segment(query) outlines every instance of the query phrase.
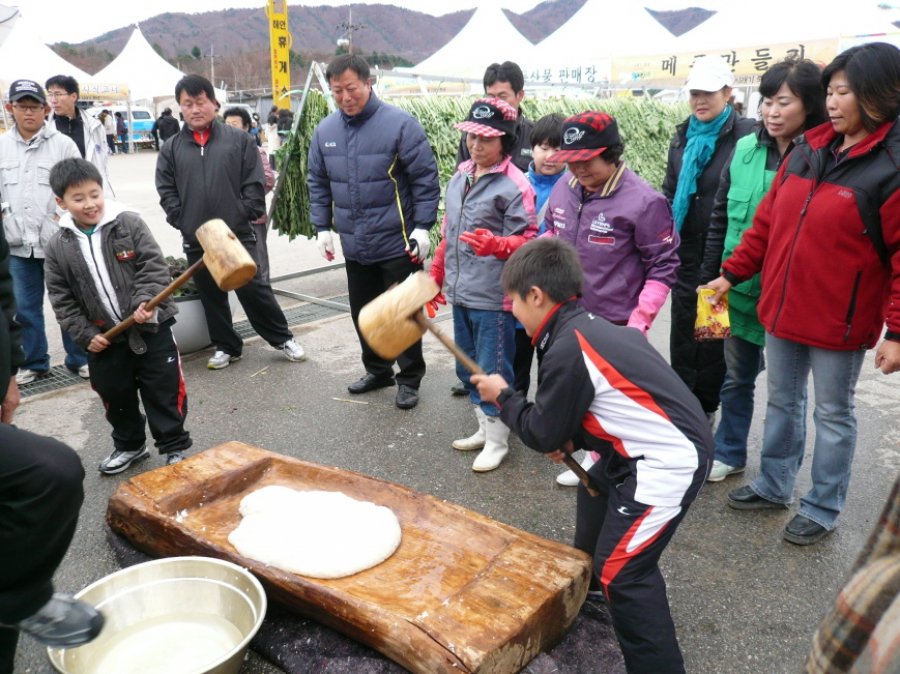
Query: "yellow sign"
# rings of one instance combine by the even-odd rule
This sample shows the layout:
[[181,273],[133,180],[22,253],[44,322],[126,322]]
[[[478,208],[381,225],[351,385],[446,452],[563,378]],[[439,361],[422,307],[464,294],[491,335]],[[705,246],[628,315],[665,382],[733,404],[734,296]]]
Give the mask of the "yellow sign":
[[774,64],[788,57],[809,59],[824,66],[838,54],[838,39],[825,39],[751,47],[702,51],[695,53],[664,54],[642,57],[613,58],[611,84],[635,87],[649,86],[658,87],[682,86],[686,81],[694,59],[706,55],[719,55],[728,62],[735,77],[735,86],[748,86],[758,84],[763,74]]
[[292,39],[288,29],[288,11],[287,0],[268,0],[266,12],[269,23],[271,68],[272,78],[273,102],[279,108],[290,109],[290,50],[292,43]]

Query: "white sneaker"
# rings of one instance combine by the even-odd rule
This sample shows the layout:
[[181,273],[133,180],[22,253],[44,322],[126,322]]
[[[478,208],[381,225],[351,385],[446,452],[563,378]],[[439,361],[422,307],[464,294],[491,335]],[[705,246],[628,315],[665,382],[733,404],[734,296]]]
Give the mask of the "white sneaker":
[[99,471],[104,474],[109,475],[117,474],[123,472],[135,463],[145,460],[150,454],[145,444],[140,449],[132,451],[125,451],[115,450],[99,464]]
[[714,459],[714,461],[710,473],[706,480],[709,482],[719,482],[724,480],[727,476],[744,472],[744,467],[734,467]]
[[306,360],[307,358],[305,351],[302,346],[293,339],[290,339],[280,347],[287,359],[293,362],[301,362]]
[[16,375],[16,382],[19,386],[31,383],[38,379],[47,375],[47,371],[38,371],[30,369],[21,369]]
[[223,351],[217,350],[207,363],[207,368],[211,370],[218,370],[229,366],[230,363],[236,362],[241,359],[241,356],[233,356]]
[[[572,470],[568,470],[556,477],[557,483],[562,486],[576,487],[581,482]],[[579,463],[587,472],[595,463],[589,452],[586,452],[584,459]]]
[[89,364],[84,365],[79,367],[76,372],[79,377],[83,379],[89,379],[90,377]]

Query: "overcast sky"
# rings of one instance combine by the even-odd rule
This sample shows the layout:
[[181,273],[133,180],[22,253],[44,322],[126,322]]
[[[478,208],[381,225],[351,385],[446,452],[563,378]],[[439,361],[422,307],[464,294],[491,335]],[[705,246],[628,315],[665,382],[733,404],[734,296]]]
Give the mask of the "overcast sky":
[[[77,43],[115,29],[167,12],[201,12],[240,7],[258,7],[261,11],[265,4],[264,0],[2,0],[3,4],[18,5],[22,13],[37,25],[40,38],[49,43],[64,41]],[[486,2],[494,2],[517,13],[525,12],[538,4],[541,0],[381,0],[386,4],[392,4],[438,15],[462,9],[471,9]],[[714,9],[726,0],[644,0],[643,4],[655,9],[676,9],[688,6],[699,6]],[[317,0],[310,2],[298,3],[289,0],[289,4],[322,5],[347,5],[346,0]],[[367,2],[358,2],[353,5],[375,4]]]

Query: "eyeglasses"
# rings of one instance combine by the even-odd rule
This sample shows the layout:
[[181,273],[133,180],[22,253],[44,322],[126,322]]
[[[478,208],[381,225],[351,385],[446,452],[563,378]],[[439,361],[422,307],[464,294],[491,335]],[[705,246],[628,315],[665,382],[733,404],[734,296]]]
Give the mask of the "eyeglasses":
[[74,95],[64,91],[48,91],[47,94],[48,98],[55,99],[67,96]]
[[35,114],[43,112],[43,106],[27,105],[21,105],[14,102],[13,107],[14,109],[22,111],[26,113],[30,113]]

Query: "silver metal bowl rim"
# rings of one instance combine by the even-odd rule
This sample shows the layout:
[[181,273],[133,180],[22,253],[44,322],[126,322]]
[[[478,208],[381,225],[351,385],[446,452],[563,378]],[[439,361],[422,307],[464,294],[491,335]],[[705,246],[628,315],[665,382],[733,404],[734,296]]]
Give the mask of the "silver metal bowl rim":
[[[209,563],[228,568],[246,577],[258,592],[261,599],[259,612],[253,626],[243,640],[231,650],[219,658],[216,662],[210,663],[204,671],[220,666],[248,647],[249,643],[259,630],[265,618],[267,610],[267,596],[259,580],[246,568],[229,561],[216,558],[201,556],[182,556],[157,559],[133,565],[102,577],[76,593],[73,598],[79,599],[97,586],[107,583],[112,579],[129,573],[133,573],[133,569],[167,565],[182,562],[196,562]],[[54,655],[60,656],[65,649],[48,647],[47,652],[52,664]]]

